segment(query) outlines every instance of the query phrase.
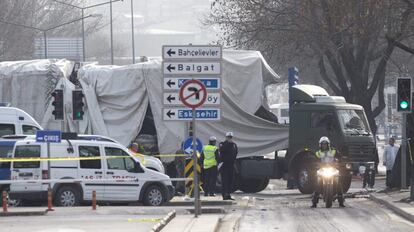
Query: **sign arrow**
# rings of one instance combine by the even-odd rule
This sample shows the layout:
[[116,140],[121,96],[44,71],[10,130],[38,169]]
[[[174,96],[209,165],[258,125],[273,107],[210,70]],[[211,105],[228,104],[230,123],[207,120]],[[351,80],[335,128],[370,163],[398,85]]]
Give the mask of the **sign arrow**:
[[176,99],[176,98],[170,95],[167,97],[167,99],[171,104],[171,101]]
[[173,117],[175,114],[173,111],[172,113],[170,109],[167,113],[167,115],[170,119],[172,115]]
[[173,49],[169,49],[167,52],[167,54],[171,57],[172,54],[174,54],[175,56],[176,52],[174,51],[171,50]]
[[167,85],[171,88],[172,85],[176,85],[174,84],[176,83],[171,80],[168,80]]
[[172,71],[170,70],[175,70],[176,69],[173,65],[172,67],[170,63],[167,67],[167,69],[170,73]]

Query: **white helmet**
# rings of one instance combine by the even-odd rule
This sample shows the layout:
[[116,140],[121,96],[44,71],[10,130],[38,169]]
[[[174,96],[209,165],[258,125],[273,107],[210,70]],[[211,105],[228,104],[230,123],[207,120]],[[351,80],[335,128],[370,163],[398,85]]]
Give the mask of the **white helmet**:
[[210,140],[212,142],[217,140],[218,139],[214,136],[212,136],[209,138],[209,142]]
[[319,145],[320,145],[325,142],[326,143],[330,144],[330,141],[328,137],[324,136],[322,137],[321,137],[319,141]]
[[233,137],[233,132],[227,132],[226,135],[226,137]]

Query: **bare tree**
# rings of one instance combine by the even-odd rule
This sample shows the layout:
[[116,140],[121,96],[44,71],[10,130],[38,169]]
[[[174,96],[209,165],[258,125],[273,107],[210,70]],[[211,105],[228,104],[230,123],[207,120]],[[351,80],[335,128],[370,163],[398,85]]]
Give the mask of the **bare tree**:
[[[0,0],[0,20],[1,21],[43,29],[47,29],[77,19],[81,18],[81,12],[67,5],[61,4],[51,0]],[[43,36],[38,31],[13,25],[0,23],[0,60],[7,60],[28,59],[33,58],[34,43],[35,38]],[[63,27],[57,28],[48,32],[48,36],[60,35],[61,36],[79,36],[81,33],[80,23],[74,23]],[[97,30],[102,26],[99,19],[89,19],[86,30],[87,33]],[[83,0],[67,0],[65,2],[70,4],[82,6]]]
[[[412,41],[414,17],[413,0],[283,0],[215,0],[212,4],[212,11],[206,23],[219,25],[223,36],[218,42],[230,47],[259,49],[267,57],[282,63],[305,60],[316,61],[321,79],[326,82],[335,94],[344,96],[350,102],[362,105],[365,109],[372,129],[376,131],[375,117],[385,108],[384,94],[386,67],[395,48],[396,43],[386,38],[392,38],[396,42]],[[373,107],[371,102],[377,92],[378,104]]]

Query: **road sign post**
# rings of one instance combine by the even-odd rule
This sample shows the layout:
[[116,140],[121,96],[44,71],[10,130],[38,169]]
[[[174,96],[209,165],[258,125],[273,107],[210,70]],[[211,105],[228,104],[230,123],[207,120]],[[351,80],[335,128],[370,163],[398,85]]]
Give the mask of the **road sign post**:
[[[210,120],[220,120],[221,116],[221,110],[219,106],[221,105],[221,80],[220,75],[222,71],[221,63],[222,55],[222,47],[214,45],[213,46],[205,45],[165,45],[162,49],[163,55],[162,72],[164,76],[163,87],[163,103],[165,107],[163,110],[163,117],[164,121],[188,121],[192,122],[192,148],[194,166],[193,170],[197,170],[196,166],[198,161],[197,150],[196,125],[196,121],[201,120],[205,121]],[[199,182],[198,175],[196,171],[194,173],[194,188],[195,206],[194,213],[197,218],[201,213]],[[204,108],[199,108],[204,105],[211,106]]]
[[198,160],[197,153],[196,129],[195,108],[193,108],[193,117],[192,121],[193,125],[193,159],[194,165],[193,163],[194,177],[194,186],[195,212],[195,217],[199,217],[197,216],[200,215],[200,206],[201,208],[200,201],[199,181],[199,179],[197,169]]

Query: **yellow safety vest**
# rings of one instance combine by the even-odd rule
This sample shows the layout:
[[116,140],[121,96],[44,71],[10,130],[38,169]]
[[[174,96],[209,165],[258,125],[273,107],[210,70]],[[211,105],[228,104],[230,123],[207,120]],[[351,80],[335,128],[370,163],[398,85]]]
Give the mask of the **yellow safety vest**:
[[217,165],[217,161],[215,155],[215,153],[217,149],[217,147],[212,145],[207,145],[203,147],[204,157],[204,161],[203,165],[205,169],[207,169]]
[[336,150],[334,149],[329,149],[328,151],[324,152],[320,150],[318,150],[315,154],[317,158],[321,159],[321,162],[326,163],[333,162],[336,154]]

